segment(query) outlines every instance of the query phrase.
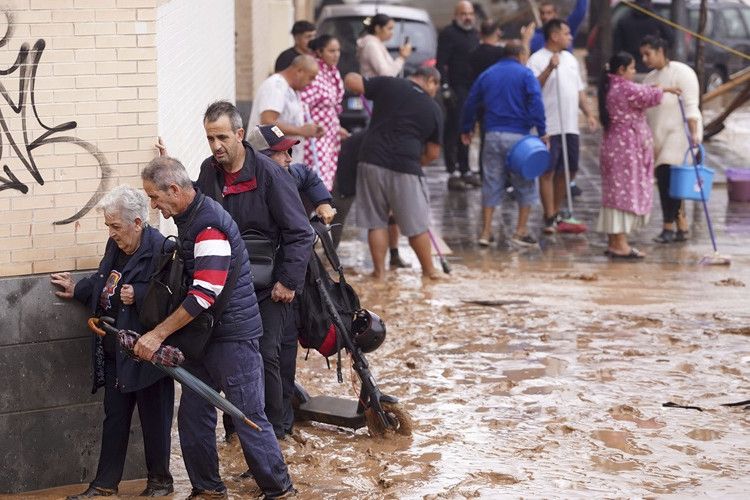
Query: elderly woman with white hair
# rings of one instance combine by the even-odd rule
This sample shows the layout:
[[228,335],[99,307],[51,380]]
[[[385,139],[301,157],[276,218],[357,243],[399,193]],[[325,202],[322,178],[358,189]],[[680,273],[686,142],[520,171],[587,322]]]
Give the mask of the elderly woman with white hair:
[[[174,382],[150,363],[134,361],[124,354],[115,335],[108,334],[103,338],[93,334],[93,394],[99,387],[105,387],[103,429],[100,455],[96,475],[85,492],[68,498],[86,498],[116,494],[123,472],[133,411],[137,404],[143,434],[148,483],[141,496],[164,496],[173,492],[173,481],[169,469],[171,430],[174,402]],[[76,283],[68,272],[51,274],[52,283],[63,288],[55,294],[63,298],[74,298],[89,306],[92,314],[98,317],[107,316],[114,318],[116,328],[133,330],[142,333],[144,329],[138,319],[138,309],[143,300],[148,282],[158,260],[166,238],[148,224],[149,202],[144,192],[123,184],[116,188],[102,199],[97,208],[103,213],[109,232],[105,253],[96,272]]]

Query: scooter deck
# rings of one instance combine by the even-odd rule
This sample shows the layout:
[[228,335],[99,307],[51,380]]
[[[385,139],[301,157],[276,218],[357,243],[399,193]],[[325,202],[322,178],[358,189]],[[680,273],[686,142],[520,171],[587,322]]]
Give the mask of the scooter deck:
[[357,412],[358,402],[354,400],[325,396],[314,396],[307,401],[299,405],[296,409],[297,418],[315,421],[355,429],[365,426],[364,414]]

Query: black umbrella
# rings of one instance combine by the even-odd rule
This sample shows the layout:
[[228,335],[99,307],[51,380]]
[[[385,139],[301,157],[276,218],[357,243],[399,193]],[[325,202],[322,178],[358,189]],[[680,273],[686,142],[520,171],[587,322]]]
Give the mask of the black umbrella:
[[[245,416],[243,412],[203,381],[179,365],[184,361],[184,357],[178,348],[166,345],[162,345],[157,351],[152,359],[152,363],[182,385],[188,388],[214,406],[233,417],[245,422],[256,430],[261,431],[260,427]],[[107,333],[118,334],[123,351],[129,356],[138,361],[142,360],[133,353],[133,348],[140,335],[130,330],[118,330],[112,326],[113,320],[107,317],[89,319],[88,326],[97,334],[103,337]]]

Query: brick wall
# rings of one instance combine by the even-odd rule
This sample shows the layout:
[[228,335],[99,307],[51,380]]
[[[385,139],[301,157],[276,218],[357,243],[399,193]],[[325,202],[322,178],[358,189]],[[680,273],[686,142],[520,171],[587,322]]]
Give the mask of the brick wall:
[[[16,276],[70,269],[95,268],[107,237],[101,219],[93,208],[102,195],[119,183],[139,184],[138,171],[154,155],[153,142],[158,132],[163,135],[172,154],[182,159],[192,174],[196,174],[201,159],[209,154],[201,127],[202,112],[210,101],[220,98],[234,99],[234,0],[203,1],[199,0],[10,0],[0,14],[10,28],[5,37],[7,43],[0,50],[0,69],[11,71],[0,79],[2,126],[8,129],[2,140],[2,162],[6,170],[0,174],[0,213],[4,214],[0,226],[0,276]],[[19,82],[26,82],[19,92]]]
[[0,16],[8,27],[4,46],[0,48],[0,68],[10,73],[0,77],[0,119],[4,130],[0,154],[5,170],[0,176],[0,213],[4,213],[0,227],[0,276],[23,275],[70,269],[94,268],[103,250],[106,234],[101,218],[93,207],[101,196],[118,183],[137,183],[140,165],[154,154],[145,148],[156,133],[157,115],[157,85],[155,31],[155,0],[10,0],[1,7]]

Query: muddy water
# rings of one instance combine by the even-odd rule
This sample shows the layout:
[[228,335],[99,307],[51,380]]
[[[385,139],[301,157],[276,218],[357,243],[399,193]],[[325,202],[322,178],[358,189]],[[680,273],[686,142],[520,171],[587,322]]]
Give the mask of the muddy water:
[[[354,266],[349,275],[364,305],[381,315],[389,328],[387,342],[368,358],[382,390],[399,398],[414,420],[413,436],[372,439],[364,428],[356,431],[319,424],[298,423],[294,437],[282,444],[300,498],[376,498],[621,497],[746,497],[746,473],[750,464],[746,443],[750,412],[719,405],[750,398],[750,332],[747,310],[750,256],[736,256],[731,267],[700,267],[696,264],[577,262],[527,259],[517,253],[470,257],[456,264],[449,280],[425,285],[412,269],[391,273],[384,284],[375,284],[357,273],[358,263],[365,261],[366,249],[362,242],[347,242],[341,252]],[[306,362],[300,353],[298,378],[310,393],[354,398],[351,383],[336,384],[335,375],[314,352]],[[251,480],[233,480],[246,468],[237,444],[225,444],[219,436],[223,472],[232,499],[258,494]],[[175,434],[173,462],[178,498],[189,495],[189,482],[183,467]],[[50,499],[82,490],[81,485],[43,492]],[[138,494],[144,484],[140,481],[122,484],[123,496]],[[666,402],[703,407],[704,411],[661,407]]]

